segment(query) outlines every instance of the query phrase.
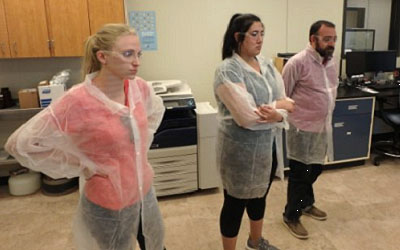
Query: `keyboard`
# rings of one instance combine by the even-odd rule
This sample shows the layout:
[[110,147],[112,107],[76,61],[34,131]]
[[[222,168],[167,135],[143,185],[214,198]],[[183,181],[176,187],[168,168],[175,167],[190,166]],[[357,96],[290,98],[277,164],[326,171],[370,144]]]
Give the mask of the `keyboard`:
[[372,83],[368,85],[367,86],[376,90],[394,89],[400,89],[400,82],[394,81],[388,81],[384,83]]

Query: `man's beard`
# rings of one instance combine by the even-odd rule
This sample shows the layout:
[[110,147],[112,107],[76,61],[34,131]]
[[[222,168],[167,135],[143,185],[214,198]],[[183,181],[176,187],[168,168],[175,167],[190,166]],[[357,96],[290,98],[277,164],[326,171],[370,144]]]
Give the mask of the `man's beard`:
[[319,46],[319,42],[317,42],[316,45],[316,50],[320,55],[322,57],[325,59],[329,59],[332,58],[334,50],[334,47],[332,46],[327,46],[327,47],[323,49]]

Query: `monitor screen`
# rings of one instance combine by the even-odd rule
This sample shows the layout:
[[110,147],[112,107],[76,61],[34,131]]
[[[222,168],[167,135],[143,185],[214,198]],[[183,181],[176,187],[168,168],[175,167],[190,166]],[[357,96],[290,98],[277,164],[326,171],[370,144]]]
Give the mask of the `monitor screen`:
[[367,67],[367,72],[393,72],[396,68],[396,60],[397,58],[396,51],[371,51],[367,53],[367,59],[366,63]]
[[387,51],[362,51],[346,52],[346,73],[348,77],[354,75],[363,74],[367,72],[372,72],[376,73],[381,72],[393,72],[396,68],[396,60],[397,58],[396,51],[392,50]]
[[364,74],[366,71],[366,51],[358,51],[356,52],[347,52],[346,55],[346,74],[349,78],[350,77],[354,75]]

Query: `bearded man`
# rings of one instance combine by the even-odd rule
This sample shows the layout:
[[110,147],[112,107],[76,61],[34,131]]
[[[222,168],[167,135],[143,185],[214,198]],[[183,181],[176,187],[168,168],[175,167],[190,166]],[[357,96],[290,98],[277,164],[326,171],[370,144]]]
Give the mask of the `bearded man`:
[[311,25],[309,36],[309,43],[305,49],[289,59],[283,70],[283,77],[287,96],[294,100],[296,104],[295,110],[287,115],[290,127],[286,135],[286,143],[290,169],[288,178],[287,201],[283,215],[283,223],[295,237],[302,239],[308,238],[308,233],[300,221],[301,215],[307,215],[317,220],[327,220],[327,214],[314,205],[315,201],[313,189],[313,184],[321,173],[323,164],[327,158],[332,160],[333,156],[332,128],[331,124],[337,91],[338,81],[337,65],[333,59],[333,54],[337,37],[334,24],[328,21],[320,20]]

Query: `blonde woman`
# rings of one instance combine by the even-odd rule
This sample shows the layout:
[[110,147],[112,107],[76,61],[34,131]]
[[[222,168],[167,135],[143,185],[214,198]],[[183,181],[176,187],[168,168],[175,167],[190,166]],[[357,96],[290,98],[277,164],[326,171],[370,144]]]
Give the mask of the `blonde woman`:
[[86,76],[84,82],[74,86],[61,98],[20,127],[8,140],[5,149],[23,165],[36,171],[40,171],[53,178],[74,177],[82,174],[87,178],[79,206],[74,228],[75,238],[79,249],[109,249],[122,250],[134,248],[133,237],[139,236],[141,249],[154,250],[163,250],[163,226],[156,198],[152,187],[153,171],[147,160],[147,152],[155,131],[161,121],[164,111],[162,100],[154,94],[151,87],[142,79],[136,76],[140,61],[141,49],[138,36],[129,26],[122,24],[108,24],[87,40],[82,68]]

